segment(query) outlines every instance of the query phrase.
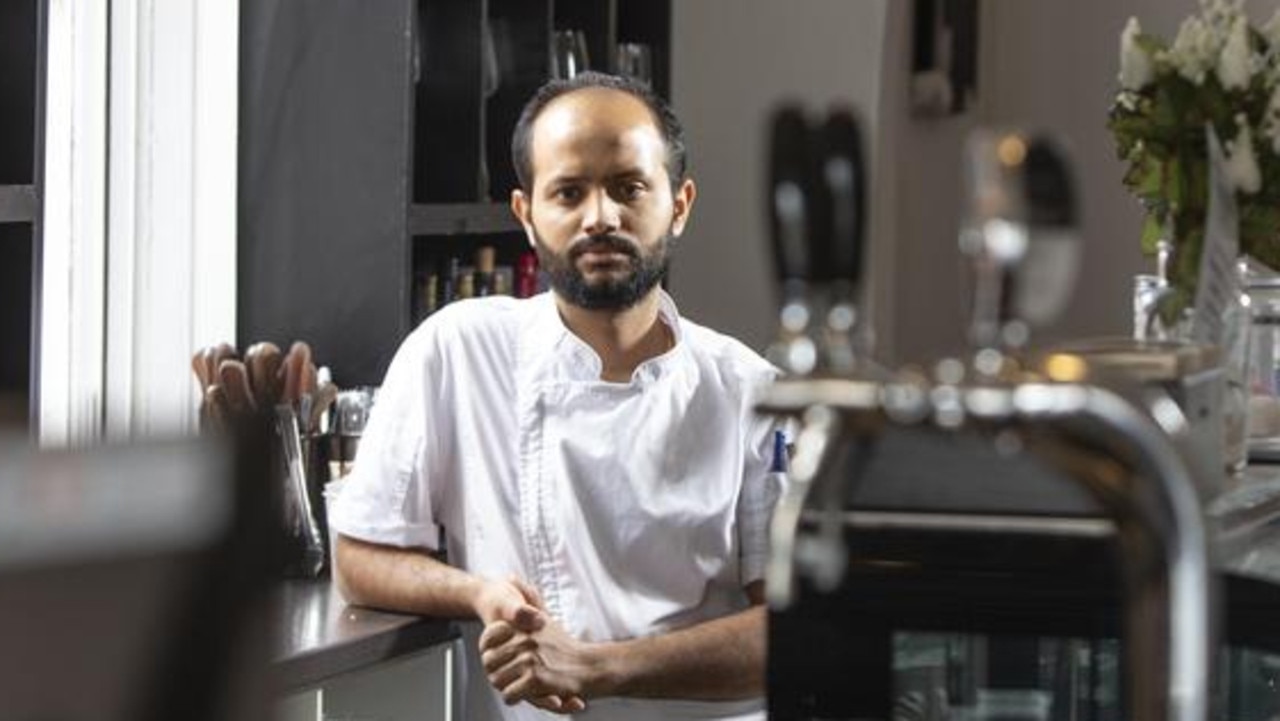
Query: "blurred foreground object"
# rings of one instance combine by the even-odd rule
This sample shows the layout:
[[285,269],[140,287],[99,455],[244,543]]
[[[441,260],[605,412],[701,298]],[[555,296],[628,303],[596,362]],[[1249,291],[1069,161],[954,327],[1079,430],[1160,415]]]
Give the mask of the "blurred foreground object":
[[74,721],[248,720],[269,718],[268,663],[272,649],[268,605],[276,538],[271,485],[265,482],[262,445],[250,439],[234,445],[213,442],[161,444],[41,454],[13,442],[0,451],[0,639],[0,719]]
[[337,387],[329,380],[326,369],[316,369],[309,344],[296,340],[285,354],[272,342],[260,342],[250,345],[242,356],[227,342],[202,349],[193,354],[192,367],[202,393],[201,426],[205,431],[219,434],[253,432],[271,437],[272,467],[282,486],[280,515],[288,546],[283,571],[289,577],[316,577],[326,569],[326,526],[324,522],[322,490],[327,480],[326,457],[329,411],[337,396]]

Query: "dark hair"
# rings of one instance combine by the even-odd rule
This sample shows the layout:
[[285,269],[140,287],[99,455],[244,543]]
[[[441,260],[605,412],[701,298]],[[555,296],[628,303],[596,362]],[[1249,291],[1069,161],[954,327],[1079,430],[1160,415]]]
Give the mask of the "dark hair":
[[594,88],[613,89],[628,94],[644,103],[651,113],[666,146],[667,154],[666,168],[674,191],[685,179],[687,167],[687,154],[682,126],[666,101],[647,86],[633,79],[596,72],[585,72],[568,79],[555,79],[544,84],[524,106],[513,133],[511,147],[513,165],[521,188],[526,192],[532,191],[533,177],[531,138],[533,125],[544,109],[555,99],[575,91]]

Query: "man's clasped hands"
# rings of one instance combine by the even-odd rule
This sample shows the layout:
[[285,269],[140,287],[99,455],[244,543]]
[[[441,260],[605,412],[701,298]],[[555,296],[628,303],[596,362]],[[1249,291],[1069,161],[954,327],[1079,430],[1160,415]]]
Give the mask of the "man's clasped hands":
[[573,637],[550,615],[536,590],[517,577],[503,581],[488,581],[476,604],[477,612],[484,626],[479,642],[480,659],[489,681],[509,706],[524,701],[544,710],[562,714],[584,711],[587,697],[604,695],[608,676],[604,646],[581,641]]

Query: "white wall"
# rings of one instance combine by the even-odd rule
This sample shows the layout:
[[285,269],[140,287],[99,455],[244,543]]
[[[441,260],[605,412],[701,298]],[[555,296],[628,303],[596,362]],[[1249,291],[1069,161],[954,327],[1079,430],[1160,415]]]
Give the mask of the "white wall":
[[1139,247],[1141,208],[1120,181],[1124,172],[1105,122],[1116,87],[1119,33],[1130,16],[1137,16],[1145,29],[1172,39],[1181,20],[1196,8],[1196,0],[1116,0],[1069,3],[998,1],[990,2],[986,72],[988,101],[984,107],[989,121],[1047,129],[1066,142],[1078,175],[1085,247],[1081,272],[1072,306],[1056,331],[1057,335],[1127,334],[1131,329],[1132,274],[1154,268],[1154,263],[1142,257]]
[[[905,0],[801,0],[785,3],[768,0],[700,0],[674,3],[673,99],[688,128],[694,170],[702,194],[671,284],[684,312],[760,347],[772,336],[774,295],[766,264],[766,217],[762,199],[766,117],[774,101],[798,98],[817,108],[834,99],[849,100],[862,109],[874,138],[872,233],[873,302],[881,355],[895,362],[921,360],[957,350],[964,343],[968,281],[956,246],[960,148],[967,131],[978,122],[1049,130],[1065,142],[1077,173],[1085,248],[1077,291],[1061,322],[1037,334],[1040,341],[1069,336],[1129,333],[1131,276],[1152,266],[1139,252],[1140,209],[1119,180],[1123,171],[1105,124],[1116,80],[1118,35],[1129,15],[1138,15],[1147,30],[1172,38],[1181,20],[1196,7],[1196,0],[982,0],[979,107],[963,116],[946,119],[915,119],[907,110],[911,4]],[[1280,3],[1253,1],[1249,6],[1253,18],[1265,21]]]
[[767,218],[764,198],[767,120],[770,109],[783,100],[803,101],[817,113],[836,100],[856,107],[874,134],[886,0],[802,0],[796,3],[773,0],[697,0],[673,3],[673,102],[686,127],[693,171],[700,192],[692,222],[679,247],[671,287],[683,313],[761,349],[773,338],[776,321],[774,281],[767,260]]

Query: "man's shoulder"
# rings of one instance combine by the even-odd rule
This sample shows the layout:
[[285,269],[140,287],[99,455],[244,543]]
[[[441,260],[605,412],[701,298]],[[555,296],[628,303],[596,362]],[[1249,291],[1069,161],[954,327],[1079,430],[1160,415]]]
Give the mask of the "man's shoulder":
[[687,340],[689,349],[699,363],[707,366],[723,377],[751,385],[771,380],[779,376],[779,370],[754,350],[734,337],[682,317],[680,322],[682,333]]
[[412,335],[431,337],[441,337],[453,340],[472,338],[491,338],[514,334],[522,327],[533,299],[519,299],[508,296],[488,296],[454,301],[441,308],[422,321]]

